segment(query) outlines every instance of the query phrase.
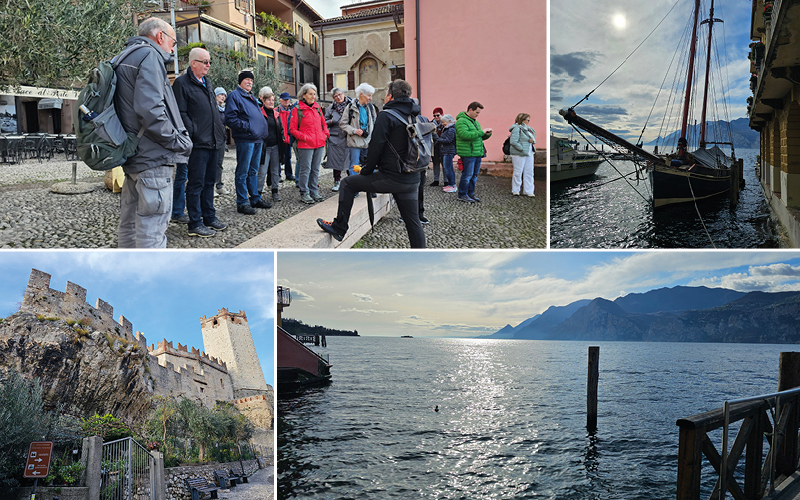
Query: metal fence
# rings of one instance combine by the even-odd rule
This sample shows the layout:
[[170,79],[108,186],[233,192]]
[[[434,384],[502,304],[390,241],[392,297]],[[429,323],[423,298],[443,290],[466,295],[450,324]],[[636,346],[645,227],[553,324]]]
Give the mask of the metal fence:
[[103,444],[102,451],[102,469],[101,500],[150,500],[154,498],[155,484],[155,460],[147,450],[131,438],[122,439]]

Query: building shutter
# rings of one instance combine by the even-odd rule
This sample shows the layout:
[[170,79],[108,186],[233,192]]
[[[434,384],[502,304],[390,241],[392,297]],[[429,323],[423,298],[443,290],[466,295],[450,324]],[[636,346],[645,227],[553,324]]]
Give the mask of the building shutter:
[[330,92],[331,90],[334,86],[333,79],[333,75],[332,73],[328,73],[327,75],[326,73],[326,92]]
[[334,56],[343,56],[347,55],[347,39],[341,39],[333,41],[334,51]]
[[404,45],[399,33],[400,32],[390,32],[390,49],[394,50],[395,49],[400,49],[404,48]]
[[355,75],[354,71],[348,71],[347,74],[348,86],[348,90],[354,90],[355,88]]

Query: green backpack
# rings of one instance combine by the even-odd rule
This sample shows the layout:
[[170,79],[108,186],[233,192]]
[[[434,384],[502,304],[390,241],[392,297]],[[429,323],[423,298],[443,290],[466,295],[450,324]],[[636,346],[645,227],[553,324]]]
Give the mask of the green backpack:
[[126,133],[117,114],[114,103],[117,80],[115,69],[124,58],[137,49],[148,46],[147,43],[128,47],[112,60],[101,62],[89,72],[87,84],[81,92],[73,116],[77,145],[77,154],[91,169],[104,171],[123,164],[135,153],[139,142],[145,130],[144,125],[138,134]]

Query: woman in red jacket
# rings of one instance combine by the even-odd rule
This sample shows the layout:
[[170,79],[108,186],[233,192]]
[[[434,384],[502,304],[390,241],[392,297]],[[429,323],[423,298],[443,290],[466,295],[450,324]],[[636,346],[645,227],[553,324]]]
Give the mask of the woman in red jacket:
[[289,133],[297,139],[297,159],[296,170],[297,184],[301,193],[301,201],[308,204],[312,204],[324,200],[319,194],[318,180],[320,167],[324,152],[324,147],[330,134],[320,105],[316,102],[317,94],[317,88],[313,83],[308,83],[303,86],[298,94],[298,103],[292,114],[289,125]]

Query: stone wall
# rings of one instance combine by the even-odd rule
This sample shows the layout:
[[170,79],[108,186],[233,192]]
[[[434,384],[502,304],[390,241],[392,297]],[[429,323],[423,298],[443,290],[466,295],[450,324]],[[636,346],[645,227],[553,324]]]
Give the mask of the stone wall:
[[[215,483],[215,479],[213,473],[214,470],[225,470],[232,469],[237,473],[241,473],[241,466],[239,461],[234,462],[220,463],[211,463],[206,465],[190,466],[183,466],[165,469],[166,490],[166,496],[167,500],[191,500],[191,495],[186,487],[185,482],[186,478],[201,477],[205,477],[211,483]],[[247,475],[251,475],[260,468],[257,459],[243,461],[244,469]]]
[[51,275],[38,270],[33,269],[31,273],[20,310],[26,312],[61,318],[67,320],[82,321],[84,325],[90,325],[96,330],[102,330],[114,333],[129,340],[137,340],[133,334],[132,325],[124,316],[120,316],[118,322],[113,319],[113,307],[98,297],[95,308],[85,302],[87,293],[86,289],[67,281],[65,293],[49,288]]
[[233,382],[224,362],[196,349],[178,344],[176,349],[172,343],[165,340],[158,343],[158,348],[148,347],[151,358],[158,361],[150,363],[150,371],[154,381],[154,393],[163,396],[170,396],[183,395],[201,400],[207,407],[212,408],[217,400],[228,401],[234,398]]

